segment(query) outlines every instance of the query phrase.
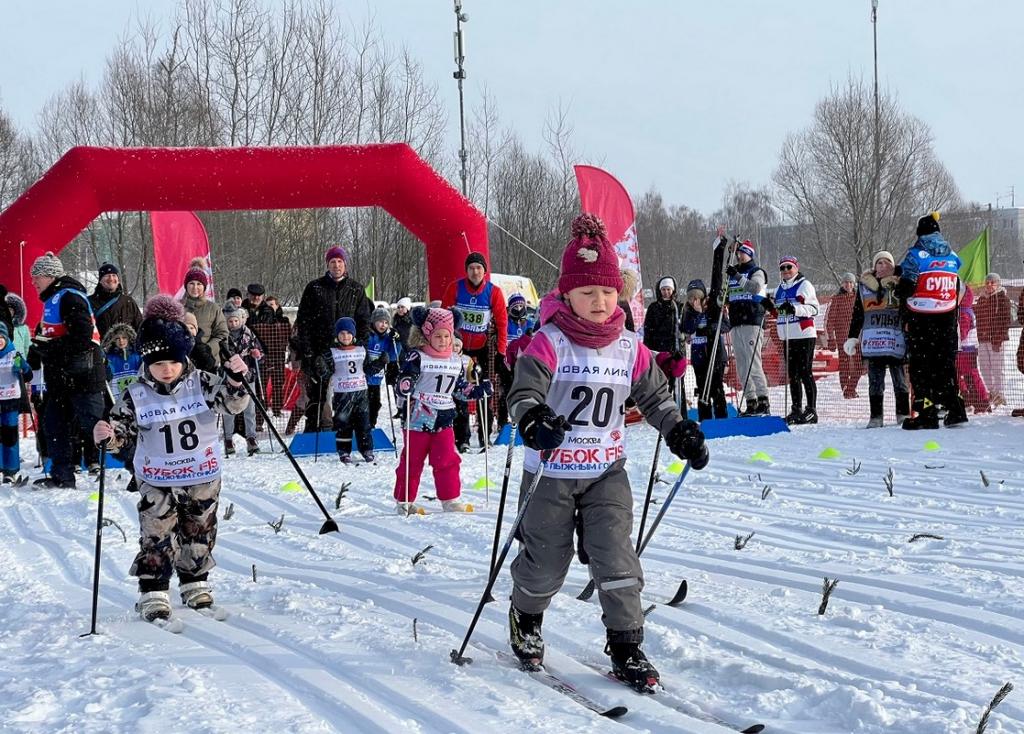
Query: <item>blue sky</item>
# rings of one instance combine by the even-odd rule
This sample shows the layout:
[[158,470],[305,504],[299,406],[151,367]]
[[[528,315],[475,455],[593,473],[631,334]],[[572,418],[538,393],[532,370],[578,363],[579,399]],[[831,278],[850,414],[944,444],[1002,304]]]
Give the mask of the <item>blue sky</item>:
[[[850,74],[872,76],[870,0],[722,0],[698,3],[681,0],[466,0],[467,102],[471,106],[485,86],[497,98],[502,119],[535,147],[540,147],[544,118],[559,102],[569,107],[577,147],[619,177],[636,198],[654,184],[670,203],[685,204],[711,213],[729,180],[768,183],[785,135],[808,124],[816,101]],[[1019,132],[1024,113],[1019,35],[1024,27],[1024,2],[957,3],[947,0],[880,0],[878,33],[881,84],[897,94],[905,108],[931,125],[938,151],[968,199],[1009,205],[1009,187],[1016,184],[1024,201],[1024,151]],[[139,12],[170,19],[176,4],[171,0],[19,0],[5,3],[0,24],[0,101],[21,127],[31,127],[44,101],[74,79],[100,80],[105,57]],[[457,136],[457,94],[452,75],[452,0],[378,0],[354,4],[334,0],[340,13],[358,25],[371,15],[390,42],[407,45],[439,85],[450,115],[451,140]]]

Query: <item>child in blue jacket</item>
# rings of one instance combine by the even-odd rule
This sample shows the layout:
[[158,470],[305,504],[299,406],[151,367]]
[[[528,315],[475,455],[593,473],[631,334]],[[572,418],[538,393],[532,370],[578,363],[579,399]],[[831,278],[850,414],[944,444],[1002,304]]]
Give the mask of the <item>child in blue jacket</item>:
[[20,468],[20,456],[18,438],[18,422],[24,386],[32,377],[32,371],[25,357],[16,350],[6,325],[0,321],[0,454],[3,484],[12,484]]
[[[399,333],[392,327],[391,318],[387,310],[379,307],[371,313],[371,329],[366,344],[367,357],[371,360],[385,362],[389,364],[398,364],[401,352],[401,341]],[[385,377],[386,367],[382,366],[379,370],[366,375],[369,406],[369,425],[371,430],[376,427],[381,404],[381,385]],[[387,360],[378,360],[382,354],[387,355]]]

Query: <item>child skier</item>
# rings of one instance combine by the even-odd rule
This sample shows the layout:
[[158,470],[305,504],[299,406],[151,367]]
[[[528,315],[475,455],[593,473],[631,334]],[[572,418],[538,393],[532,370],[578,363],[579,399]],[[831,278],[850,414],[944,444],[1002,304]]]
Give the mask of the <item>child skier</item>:
[[[731,327],[728,317],[722,314],[720,335],[713,366],[710,361],[714,337],[718,324],[720,308],[716,300],[709,303],[705,286],[702,280],[696,278],[687,285],[687,302],[685,306],[680,327],[690,344],[691,350],[690,358],[696,377],[696,389],[699,420],[728,417],[723,378],[726,362],[726,349],[723,335],[729,332]],[[709,402],[705,403],[700,399],[710,370]]]
[[[263,358],[262,346],[256,336],[245,324],[248,313],[243,307],[233,305],[233,300],[229,299],[223,310],[228,330],[228,337],[221,345],[228,355],[240,355],[246,363],[249,373],[245,380],[253,382],[254,377],[251,371],[259,369],[259,364]],[[256,437],[256,414],[255,404],[250,400],[242,412],[242,416],[248,457],[260,452]],[[236,421],[225,420],[224,427],[225,455],[233,455],[235,452],[232,440],[236,427]]]
[[182,322],[183,306],[169,296],[159,295],[147,302],[138,340],[144,366],[139,380],[126,389],[112,411],[109,421],[98,421],[92,433],[97,445],[105,440],[120,459],[132,456],[139,490],[140,549],[129,572],[138,578],[140,598],[135,608],[146,621],[171,618],[168,588],[172,575],[177,573],[182,603],[196,610],[214,605],[208,574],[215,564],[212,554],[217,532],[217,510],[222,462],[217,446],[217,413],[237,414],[250,402],[241,382],[248,368],[240,354],[226,360],[220,376],[198,370],[187,360],[193,339]]
[[20,454],[18,438],[18,423],[24,391],[24,384],[32,379],[32,371],[25,357],[17,351],[6,324],[0,322],[0,454],[3,484],[12,484],[20,468]]
[[367,374],[367,385],[369,408],[369,424],[371,429],[376,427],[381,404],[381,384],[385,377],[385,370],[386,366],[399,360],[401,345],[400,337],[397,331],[392,328],[390,316],[385,308],[376,308],[371,315],[371,329],[366,345],[366,352],[371,359],[376,360],[383,354],[388,357],[377,371]]
[[544,473],[519,525],[521,549],[512,565],[513,589],[509,615],[511,648],[527,668],[541,663],[544,651],[541,629],[543,613],[563,582],[573,554],[573,538],[578,512],[582,546],[599,593],[613,673],[622,680],[644,690],[658,682],[660,675],[641,650],[644,620],[640,597],[644,577],[631,537],[633,498],[625,469],[624,404],[631,396],[650,424],[664,434],[668,448],[698,470],[707,465],[708,454],[699,425],[680,416],[671,397],[663,374],[635,334],[624,329],[625,314],[616,304],[623,285],[615,250],[607,239],[602,221],[585,213],[572,222],[572,237],[563,254],[557,290],[542,299],[540,328],[526,352],[519,357],[509,401],[510,415],[519,427],[526,449],[521,498],[539,470]]
[[142,360],[135,346],[136,332],[129,324],[119,323],[112,326],[103,337],[102,346],[107,358],[107,376],[113,396],[117,397],[121,395],[126,387],[137,380]]
[[354,433],[358,448],[365,462],[369,463],[375,460],[370,429],[367,375],[379,374],[387,364],[388,356],[386,352],[381,352],[375,357],[371,356],[366,348],[357,344],[355,338],[357,328],[354,319],[342,316],[335,324],[336,345],[320,359],[321,379],[325,381],[330,380],[333,388],[333,426],[336,433],[336,448],[342,464],[351,464],[352,437]]
[[399,515],[418,514],[421,510],[415,503],[424,463],[429,456],[437,495],[445,512],[464,511],[468,508],[459,501],[461,491],[460,469],[461,459],[456,451],[453,423],[456,415],[455,400],[479,400],[492,394],[492,386],[486,378],[477,385],[468,384],[464,376],[463,357],[453,351],[453,337],[461,322],[458,312],[450,309],[416,307],[412,312],[414,327],[410,332],[409,349],[403,356],[396,392],[399,402],[406,406],[405,417],[406,443],[396,473],[394,495]]
[[961,395],[966,404],[973,407],[975,414],[983,412],[991,412],[989,393],[980,373],[978,363],[978,338],[977,323],[974,307],[974,292],[969,286],[965,286],[964,293],[959,307],[958,322],[959,350],[957,354],[957,369],[959,386]]

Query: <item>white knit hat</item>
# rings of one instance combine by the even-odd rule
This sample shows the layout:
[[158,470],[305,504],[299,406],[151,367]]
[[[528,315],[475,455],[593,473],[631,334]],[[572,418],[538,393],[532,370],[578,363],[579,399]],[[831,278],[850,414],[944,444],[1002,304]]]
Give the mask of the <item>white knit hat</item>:
[[895,261],[893,256],[891,252],[885,250],[881,250],[875,254],[872,260],[872,266],[880,260],[886,260],[895,267]]
[[396,306],[399,307],[403,307],[407,309],[412,309],[412,300],[408,297],[403,297],[398,300]]

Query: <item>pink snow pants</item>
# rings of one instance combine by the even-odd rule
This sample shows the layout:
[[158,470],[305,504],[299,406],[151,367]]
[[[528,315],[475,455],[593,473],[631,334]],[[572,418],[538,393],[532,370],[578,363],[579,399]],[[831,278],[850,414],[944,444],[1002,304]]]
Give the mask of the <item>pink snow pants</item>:
[[[438,432],[407,431],[408,451],[403,447],[396,473],[396,482],[394,490],[394,497],[397,502],[415,501],[424,464],[428,457],[431,465],[438,499],[442,501],[459,498],[461,491],[460,471],[461,459],[456,450],[453,428],[449,427]],[[409,463],[409,485],[407,498],[405,492],[405,482],[407,454]]]

